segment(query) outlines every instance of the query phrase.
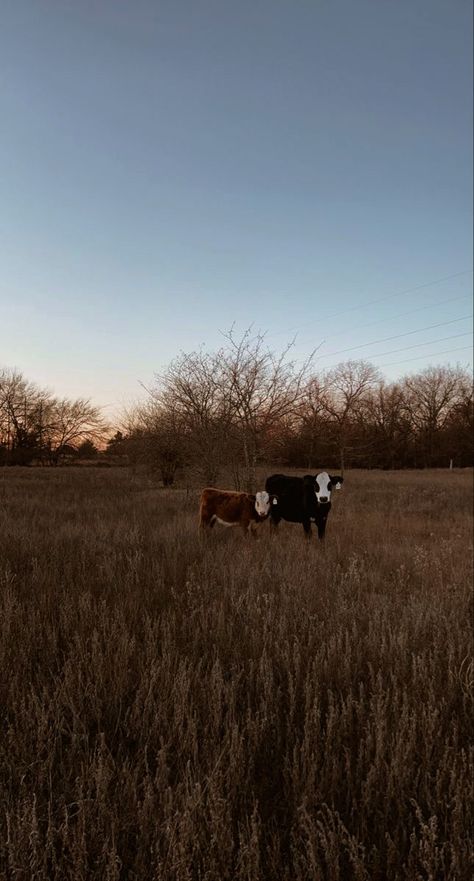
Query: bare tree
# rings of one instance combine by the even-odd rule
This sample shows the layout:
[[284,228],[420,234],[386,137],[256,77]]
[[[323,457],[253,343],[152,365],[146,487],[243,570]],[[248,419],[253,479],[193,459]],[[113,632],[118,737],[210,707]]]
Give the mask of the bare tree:
[[474,420],[474,404],[473,387],[470,378],[466,374],[466,384],[460,395],[460,399],[451,410],[449,416],[444,425],[443,437],[446,454],[445,460],[451,459],[461,466],[472,464],[473,454]]
[[182,417],[174,409],[166,409],[151,397],[143,404],[138,406],[126,415],[126,435],[125,439],[120,433],[120,444],[135,464],[144,463],[159,471],[164,487],[173,485],[178,468],[183,464],[185,457],[185,446],[184,427]]
[[80,398],[75,400],[63,399],[52,399],[46,402],[43,414],[42,437],[44,446],[51,464],[57,465],[68,446],[75,447],[86,440],[100,443],[104,440],[107,430],[107,426],[102,417],[100,408],[91,404],[89,400]]
[[180,355],[157,380],[150,392],[150,398],[161,419],[172,417],[179,420],[187,459],[206,483],[215,483],[223,466],[231,470],[235,487],[245,486],[251,490],[255,485],[255,470],[258,458],[267,450],[278,429],[284,422],[292,417],[304,393],[309,361],[299,368],[288,357],[290,346],[277,356],[267,348],[263,334],[253,336],[248,329],[238,340],[232,328],[224,337],[226,344],[215,352],[199,351]]
[[241,451],[244,469],[244,484],[249,491],[255,488],[255,468],[259,457],[272,437],[274,430],[297,409],[304,395],[312,355],[298,369],[295,362],[288,359],[292,342],[280,354],[276,354],[267,348],[264,334],[252,336],[250,328],[237,340],[232,328],[225,336],[227,345],[223,353],[224,385],[227,404],[226,410],[231,414],[237,442]]
[[183,353],[173,361],[163,375],[158,376],[155,386],[150,392],[151,399],[162,415],[167,414],[167,420],[179,421],[183,441],[190,464],[196,469],[206,483],[213,484],[217,481],[220,469],[226,460],[230,441],[230,414],[227,401],[223,390],[224,383],[223,372],[223,351],[212,353],[200,351],[187,354]]
[[392,469],[400,466],[406,459],[407,453],[406,449],[411,433],[411,424],[406,412],[405,400],[403,390],[398,383],[389,384],[382,379],[375,388],[371,390],[364,400],[361,409],[361,415],[365,429],[365,436],[373,440],[374,447],[372,458],[376,465],[385,464]]
[[327,402],[327,391],[324,376],[313,375],[306,384],[302,399],[298,408],[297,415],[299,429],[303,442],[307,460],[307,468],[311,470],[315,465],[315,460],[322,446],[321,442],[326,433],[327,413],[325,409],[325,402]]
[[51,399],[51,394],[26,379],[18,370],[0,370],[0,443],[6,452],[8,461],[18,464],[27,464],[34,457],[40,455],[42,439],[41,435],[42,413],[46,405]]
[[422,371],[405,378],[403,384],[406,410],[421,442],[424,464],[430,466],[434,459],[436,441],[440,431],[446,424],[453,411],[469,394],[471,386],[470,378],[465,371],[458,367],[431,366]]
[[341,473],[344,473],[347,452],[357,446],[350,443],[352,429],[366,399],[371,390],[379,380],[379,371],[371,364],[362,360],[355,361],[351,360],[340,364],[335,368],[325,374],[323,400],[324,410],[329,418],[339,453]]

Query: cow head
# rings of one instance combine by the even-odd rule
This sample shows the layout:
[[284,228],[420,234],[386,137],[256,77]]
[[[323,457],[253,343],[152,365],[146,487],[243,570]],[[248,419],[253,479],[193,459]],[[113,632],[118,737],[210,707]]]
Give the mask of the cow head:
[[262,520],[269,516],[271,505],[276,503],[276,497],[272,495],[265,491],[261,491],[256,493],[255,500],[255,509],[257,513]]
[[340,476],[330,475],[326,472],[321,472],[314,477],[305,477],[305,482],[311,482],[314,488],[314,491],[318,505],[322,505],[329,504],[331,500],[331,493],[333,489],[340,490],[344,479]]

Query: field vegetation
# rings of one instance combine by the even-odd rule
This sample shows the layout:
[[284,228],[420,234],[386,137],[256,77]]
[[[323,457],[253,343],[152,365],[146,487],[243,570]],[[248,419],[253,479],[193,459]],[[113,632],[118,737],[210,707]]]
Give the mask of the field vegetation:
[[343,491],[337,494],[329,520],[326,547],[304,540],[302,527],[282,523],[277,538],[264,523],[254,541],[235,530],[217,529],[204,540],[197,532],[198,487],[162,489],[144,473],[127,468],[96,469],[0,469],[0,713],[0,877],[6,881],[234,881],[464,881],[472,877],[469,817],[472,806],[472,471],[347,472]]

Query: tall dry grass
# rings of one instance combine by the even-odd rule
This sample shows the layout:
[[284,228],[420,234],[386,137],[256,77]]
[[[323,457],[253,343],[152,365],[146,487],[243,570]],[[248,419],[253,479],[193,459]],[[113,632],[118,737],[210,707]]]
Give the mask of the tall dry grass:
[[275,540],[264,523],[256,542],[217,527],[205,542],[197,536],[197,491],[161,490],[126,470],[3,470],[0,474],[0,696],[2,735],[0,742],[0,878],[21,881],[149,880],[257,881],[471,879],[469,820],[472,759],[471,567],[472,563],[471,473],[349,473],[330,515],[326,547],[305,543],[301,527],[283,523]]

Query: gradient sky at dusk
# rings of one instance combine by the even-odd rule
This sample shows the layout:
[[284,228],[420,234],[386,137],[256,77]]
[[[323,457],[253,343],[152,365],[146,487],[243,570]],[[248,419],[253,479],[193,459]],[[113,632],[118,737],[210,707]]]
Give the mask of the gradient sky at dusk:
[[238,0],[73,0],[7,0],[2,5],[0,45],[0,366],[18,367],[30,378],[60,394],[89,396],[113,413],[121,404],[140,396],[140,386],[181,350],[218,346],[230,324],[267,330],[269,346],[280,347],[296,333],[295,356],[301,358],[321,343],[319,366],[329,366],[349,357],[364,357],[381,366],[389,378],[436,363],[472,364],[472,272],[472,127],[471,104],[472,9],[469,0]]

